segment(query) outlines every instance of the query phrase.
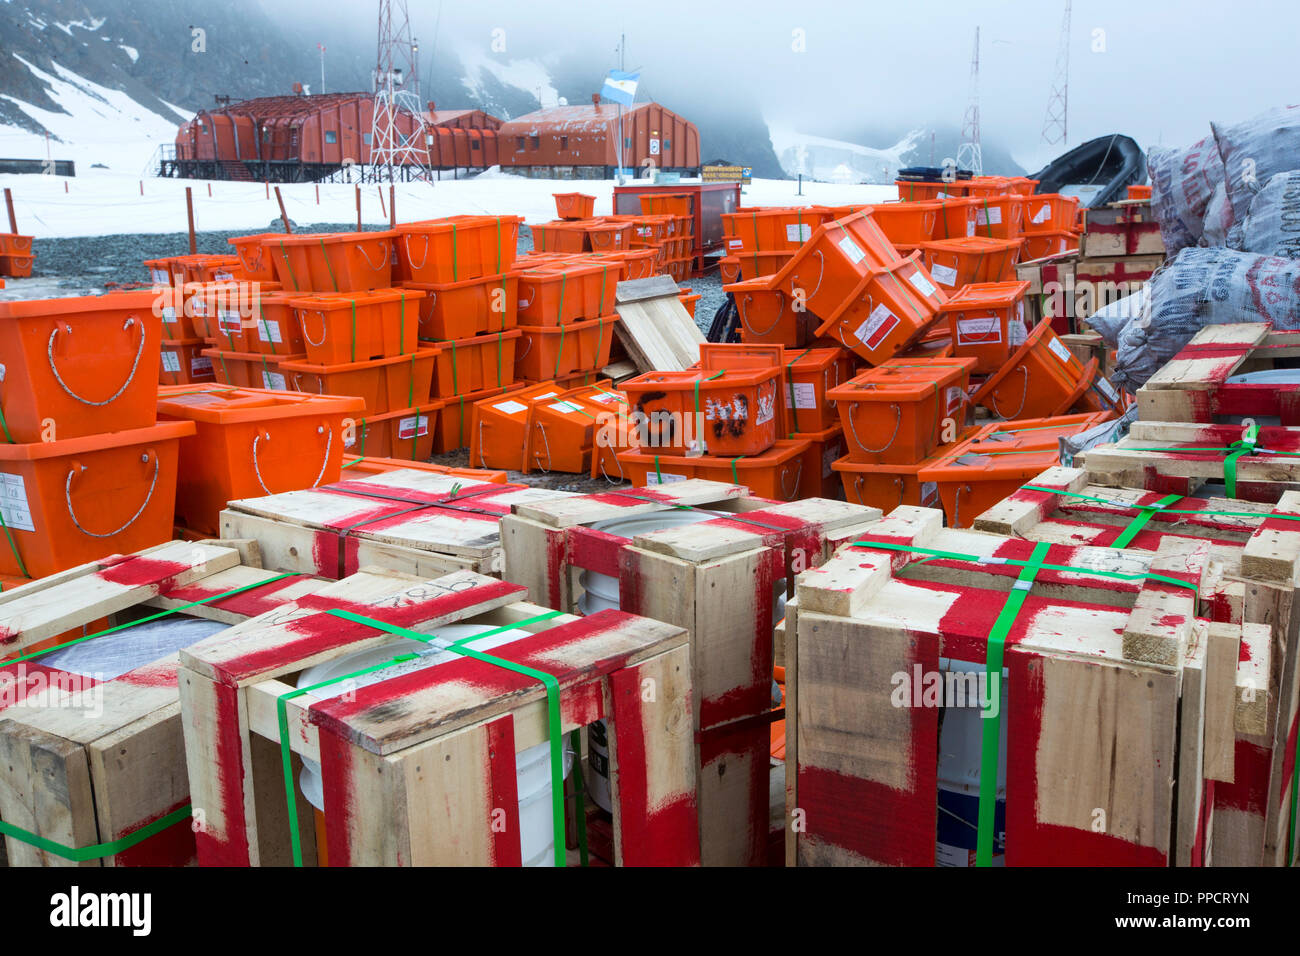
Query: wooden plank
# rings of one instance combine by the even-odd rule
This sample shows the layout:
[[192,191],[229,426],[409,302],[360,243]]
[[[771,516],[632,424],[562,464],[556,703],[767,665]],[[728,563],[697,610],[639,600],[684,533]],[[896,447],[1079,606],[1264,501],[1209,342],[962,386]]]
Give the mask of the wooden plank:
[[1206,689],[1205,708],[1204,778],[1212,780],[1233,783],[1235,735],[1235,711],[1237,700],[1236,679],[1240,648],[1241,630],[1239,626],[1211,623],[1208,628],[1204,672]]
[[635,302],[667,296],[677,296],[681,293],[676,282],[668,275],[658,275],[639,279],[626,280],[618,283],[616,289],[616,303]]

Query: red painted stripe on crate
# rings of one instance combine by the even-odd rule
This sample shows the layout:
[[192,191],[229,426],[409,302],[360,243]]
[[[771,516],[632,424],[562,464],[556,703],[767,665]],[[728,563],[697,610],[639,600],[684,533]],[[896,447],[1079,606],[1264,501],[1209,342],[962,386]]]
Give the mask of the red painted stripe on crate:
[[486,771],[489,802],[485,824],[491,836],[491,852],[493,865],[517,867],[522,865],[521,839],[518,806],[515,740],[512,715],[507,714],[485,725],[488,749]]

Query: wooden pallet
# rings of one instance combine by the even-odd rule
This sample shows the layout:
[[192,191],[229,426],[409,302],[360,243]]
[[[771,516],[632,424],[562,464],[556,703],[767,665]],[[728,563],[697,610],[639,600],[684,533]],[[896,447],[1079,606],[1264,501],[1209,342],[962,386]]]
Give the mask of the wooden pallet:
[[[1244,426],[1191,423],[1134,421],[1127,436],[1116,443],[1097,446],[1075,457],[1097,483],[1191,496],[1205,483],[1223,484],[1225,477],[1225,463],[1229,446],[1245,438]],[[1266,451],[1236,459],[1236,498],[1273,503],[1286,491],[1300,490],[1300,428],[1260,427],[1256,443],[1258,448],[1286,454],[1271,454]]]
[[[295,676],[307,667],[395,639],[384,631],[328,613],[336,608],[426,634],[452,623],[520,626],[535,635],[495,648],[491,654],[553,675],[558,682],[564,734],[601,719],[613,722],[610,762],[615,862],[625,865],[698,863],[689,650],[681,628],[610,610],[583,620],[567,615],[539,620],[545,609],[525,602],[526,589],[464,570],[428,579],[365,568],[276,613],[247,622],[181,652],[181,707],[193,800],[207,808],[207,824],[197,837],[199,863],[206,865],[282,865],[291,862],[291,839],[282,768],[277,698],[295,687]],[[295,781],[304,756],[321,764],[324,784],[324,825],[330,865],[518,865],[520,857],[514,753],[549,740],[546,692],[539,681],[473,658],[415,669],[332,697],[325,691],[288,699],[286,715]],[[294,788],[304,864],[319,859],[310,806]]]
[[[1212,570],[1207,542],[1169,542],[1156,553],[1053,545],[1042,561],[1070,570],[1039,570],[1006,641],[1007,714],[1005,860],[1008,865],[1170,865],[1198,854],[1206,834],[1201,804],[1203,763],[1224,759],[1223,711],[1241,689],[1233,646],[1266,651],[1269,636],[1262,626],[1214,625],[1200,616],[1203,587]],[[1005,560],[1030,560],[1034,542],[942,527],[942,512],[904,506],[874,526],[863,540],[977,556],[977,561],[936,559],[924,554],[849,545],[821,567],[802,573],[787,618],[787,705],[795,714],[795,732],[787,734],[787,767],[798,768],[787,784],[787,864],[933,865],[936,857],[938,737],[941,707],[898,704],[899,679],[940,673],[940,658],[984,663],[989,635],[1022,569]],[[1155,572],[1195,586],[1195,591],[1152,579],[1119,580],[1087,574],[1084,569],[1142,575]],[[1206,736],[1207,708],[1219,716]]]
[[615,333],[640,371],[681,371],[699,361],[699,346],[707,340],[681,302],[678,285],[668,276],[656,276],[617,283],[616,309],[621,321],[615,325]]
[[[1300,496],[1292,491],[1274,505],[1219,498],[1184,498],[1154,512],[1126,547],[1151,552],[1168,540],[1206,541],[1221,573],[1210,586],[1209,613],[1213,621],[1231,624],[1260,624],[1270,626],[1272,637],[1266,657],[1255,656],[1239,662],[1239,669],[1253,669],[1268,686],[1269,709],[1255,725],[1239,724],[1226,765],[1204,775],[1212,783],[1206,796],[1214,810],[1210,829],[1214,865],[1280,865],[1285,857],[1296,722],[1300,709],[1296,676],[1300,673],[1300,619],[1295,590],[1300,551]],[[1162,493],[1093,484],[1081,469],[1052,468],[1025,484],[1044,491],[1021,489],[977,518],[975,529],[1066,545],[1111,545],[1146,507],[1163,501]]]
[[[0,666],[0,681],[7,682],[0,707],[0,819],[67,848],[81,849],[118,841],[173,813],[178,821],[121,852],[80,862],[12,836],[5,839],[9,864],[53,866],[183,865],[193,862],[195,850],[192,822],[182,808],[190,804],[176,678],[177,654],[173,652],[107,680],[61,670],[36,658]],[[230,623],[258,614],[305,593],[321,583],[241,565],[239,548],[211,542],[171,542],[136,554],[106,558],[0,594],[0,628],[7,657],[49,644],[51,638],[108,616],[115,624],[135,620],[156,606],[173,607],[248,588],[224,600],[186,609],[185,615]]]
[[[689,633],[695,687],[694,726],[699,736],[700,853],[704,865],[761,865],[768,837],[769,733],[773,652],[774,592],[790,574],[818,564],[881,515],[877,509],[818,498],[783,504],[749,496],[742,486],[693,479],[647,488],[516,505],[502,523],[506,580],[527,586],[531,600],[566,611],[577,609],[582,593],[582,573],[588,570],[618,578],[621,609],[681,626]],[[728,513],[732,516],[623,539],[592,526],[600,522],[683,507]]]
[[1086,212],[1086,228],[1080,240],[1083,257],[1127,257],[1151,255],[1164,255],[1165,249],[1157,221],[1153,214],[1150,200],[1119,200],[1098,208],[1088,208]]
[[567,492],[509,484],[477,483],[453,476],[405,468],[316,488],[231,502],[221,514],[222,532],[225,537],[252,538],[259,541],[267,567],[306,572],[336,579],[352,574],[361,566],[377,566],[420,576],[466,568],[488,574],[499,574],[502,563],[498,522],[513,504],[565,497]]
[[1300,355],[1300,331],[1274,331],[1268,323],[1245,323],[1226,325],[1211,325],[1200,330],[1191,341],[1137,391],[1139,416],[1146,421],[1215,423],[1225,417],[1278,418],[1283,426],[1300,425],[1300,385],[1228,383],[1228,377],[1249,372],[1292,366]]

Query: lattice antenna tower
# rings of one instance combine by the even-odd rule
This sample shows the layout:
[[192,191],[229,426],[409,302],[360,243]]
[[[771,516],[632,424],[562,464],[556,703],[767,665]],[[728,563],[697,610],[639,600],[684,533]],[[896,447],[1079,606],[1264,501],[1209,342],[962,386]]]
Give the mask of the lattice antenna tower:
[[1054,78],[1048,101],[1042,135],[1043,142],[1049,145],[1066,145],[1068,141],[1068,98],[1069,48],[1072,0],[1066,0],[1064,10]]
[[[405,173],[406,178],[430,179],[427,167],[427,133],[423,119],[423,108],[416,91],[418,66],[406,0],[379,0],[377,58],[372,77],[374,104],[371,134],[370,168],[373,180],[394,182]],[[407,113],[412,119],[410,135],[404,134],[398,125],[398,116]]]
[[983,175],[980,124],[979,97],[979,72],[980,28],[976,26],[970,72],[970,98],[963,120],[962,141],[958,149],[956,160],[959,169],[970,169],[975,176]]

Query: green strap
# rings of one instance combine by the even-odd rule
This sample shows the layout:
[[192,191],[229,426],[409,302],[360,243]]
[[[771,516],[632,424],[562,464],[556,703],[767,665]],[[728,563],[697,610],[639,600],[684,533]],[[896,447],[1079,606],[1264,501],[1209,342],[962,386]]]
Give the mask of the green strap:
[[299,284],[284,246],[283,240],[279,241],[282,258],[289,273],[295,291],[301,291]]
[[15,541],[9,528],[3,517],[3,511],[0,507],[0,526],[3,530],[6,538],[23,577],[29,579],[33,578],[26,567]]
[[259,297],[258,307],[261,325],[268,343],[269,343],[272,354],[278,354],[276,349],[275,344],[270,332],[270,328],[265,317],[264,311]]
[[787,384],[789,396],[789,405],[792,423],[795,427],[787,436],[792,440],[798,431],[797,408],[795,397],[793,377],[793,365],[813,350],[810,346],[786,364]]
[[12,444],[15,443],[13,438],[8,428],[7,423],[3,414],[2,408],[0,408],[0,429],[2,429],[7,442]]
[[399,300],[399,354],[405,354],[404,338],[405,320],[405,292],[402,292]]
[[457,348],[456,339],[450,340],[451,348],[452,377],[453,379],[453,395],[459,395],[460,393],[458,382],[457,355]]
[[[440,648],[536,679],[544,685],[547,697],[548,733],[550,740],[555,863],[557,867],[565,866],[562,728],[558,681],[553,675],[463,646],[465,641],[483,639],[559,616],[564,612],[549,611],[543,614],[462,639]],[[287,704],[290,699],[417,658],[416,654],[401,654],[388,661],[306,687],[288,691],[278,696],[276,705],[285,788],[294,867],[303,866],[289,739]],[[326,613],[364,626],[432,645],[436,637],[339,609],[330,609]]]
[[737,471],[737,461],[739,461],[742,456],[738,456],[731,459],[730,464],[733,481],[733,484],[738,485],[740,484]]
[[453,281],[459,281],[457,245],[458,245],[457,234],[457,227],[454,222],[451,227],[452,255]]
[[658,484],[663,485],[663,479],[660,467],[660,456],[657,454],[653,456],[654,467]]
[[0,820],[0,833],[45,852],[73,862],[84,862],[101,859],[117,854],[138,844],[158,833],[191,817],[191,804],[187,804],[117,840],[81,847],[70,847]]
[[559,379],[559,371],[564,351],[566,331],[566,327],[563,322],[559,322],[560,335],[560,339],[555,366],[553,373],[553,379]]
[[496,250],[496,271],[498,275],[502,272],[502,246],[501,223],[501,218],[499,215],[496,219],[496,231],[497,235]]
[[1164,497],[1155,503],[1142,507],[1140,514],[1133,518],[1118,537],[1111,543],[1110,548],[1124,548],[1130,543],[1155,514],[1169,504],[1181,500],[1182,496],[1171,494]]
[[337,280],[334,274],[325,245],[324,245],[323,238],[319,240],[323,257],[329,273],[335,293],[339,291]]
[[503,371],[502,367],[503,361],[503,353],[504,333],[499,330],[498,335],[497,370],[497,383],[498,387],[503,387]]
[[600,316],[598,319],[598,335],[597,346],[594,357],[598,363],[603,346],[603,322],[604,316]]
[[694,383],[694,403],[695,413],[697,417],[701,414],[700,401],[700,388],[703,383],[715,380],[725,374],[726,370],[722,369],[711,376],[703,379],[697,378]]
[[[1179,509],[1161,508],[1160,511],[1166,514],[1234,517],[1300,521],[1300,515],[1282,514],[1267,512],[1223,511],[1207,509]],[[1020,490],[1040,492],[1077,498],[1113,507],[1141,510],[1144,506],[1064,490],[1028,485],[1023,485]]]
[[[1035,547],[1030,560],[1022,569],[995,622],[988,641],[986,656],[986,685],[989,689],[982,732],[976,860],[976,867],[991,867],[994,840],[1000,734],[1003,717],[1000,702],[1002,671],[1005,641],[1027,597],[1034,580],[1050,547],[1047,542],[1039,542]],[[994,708],[997,716],[990,720],[988,708]]]

